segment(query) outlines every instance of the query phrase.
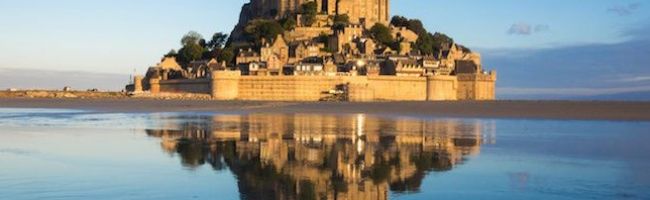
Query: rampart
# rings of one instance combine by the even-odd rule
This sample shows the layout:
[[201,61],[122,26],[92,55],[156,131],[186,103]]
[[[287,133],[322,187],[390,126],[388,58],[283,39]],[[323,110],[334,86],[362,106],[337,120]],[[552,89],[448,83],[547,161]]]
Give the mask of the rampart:
[[435,101],[458,100],[494,100],[496,74],[488,74],[447,76],[443,75],[419,77],[379,76],[244,76],[238,71],[214,71],[210,79],[188,80],[154,80],[150,82],[153,93],[161,92],[170,93],[192,93],[211,94],[215,100],[249,100],[272,101],[319,101],[328,96],[336,94],[342,86],[347,88],[347,100],[360,102],[375,101]]
[[488,74],[461,74],[457,75],[458,79],[459,86],[457,96],[459,99],[468,100],[493,100],[497,97],[495,97],[496,88],[495,84],[497,77],[496,71],[492,71]]
[[159,81],[159,92],[168,93],[197,93],[206,94],[204,93],[210,94],[212,90],[211,89],[211,81],[208,79],[198,79],[196,80],[182,79],[180,80],[171,80]]

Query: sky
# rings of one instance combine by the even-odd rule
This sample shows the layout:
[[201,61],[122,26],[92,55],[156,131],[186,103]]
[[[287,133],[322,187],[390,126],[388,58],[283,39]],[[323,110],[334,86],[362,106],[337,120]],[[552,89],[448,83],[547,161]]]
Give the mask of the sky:
[[[650,24],[650,2],[638,0],[489,0],[391,0],[391,14],[421,19],[429,31],[446,33],[457,41],[482,54],[485,68],[499,70],[498,95],[506,98],[541,96],[584,95],[606,95],[622,92],[650,92],[650,69],[648,63]],[[240,9],[247,0],[23,0],[0,0],[0,72],[4,71],[3,76],[15,71],[25,74],[27,69],[38,71],[73,71],[79,73],[102,73],[126,77],[133,73],[143,73],[148,67],[156,64],[164,53],[180,47],[180,38],[189,31],[196,31],[207,37],[216,32],[229,32],[237,21]],[[7,81],[0,80],[0,87],[8,85]]]

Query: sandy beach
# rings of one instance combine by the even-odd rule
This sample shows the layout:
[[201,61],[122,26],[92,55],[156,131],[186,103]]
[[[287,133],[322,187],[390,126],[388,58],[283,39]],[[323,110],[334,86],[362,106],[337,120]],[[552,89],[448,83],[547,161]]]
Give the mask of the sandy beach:
[[650,102],[609,102],[587,101],[497,101],[475,102],[471,101],[451,102],[383,102],[363,103],[319,102],[267,102],[245,101],[217,101],[195,100],[165,100],[126,98],[76,99],[48,98],[0,98],[0,108],[40,108],[79,109],[106,112],[177,112],[192,111],[238,113],[340,113],[344,114],[357,113],[430,117],[489,118],[516,118],[539,119],[582,120],[638,120],[645,121],[650,120]]

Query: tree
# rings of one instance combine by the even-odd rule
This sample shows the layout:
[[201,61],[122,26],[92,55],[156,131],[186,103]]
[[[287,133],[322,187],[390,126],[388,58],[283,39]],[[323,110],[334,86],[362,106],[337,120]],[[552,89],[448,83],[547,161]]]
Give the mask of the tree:
[[201,45],[205,45],[205,41],[200,34],[194,31],[191,31],[182,37],[181,42],[183,47],[179,50],[177,59],[183,67],[187,67],[188,64],[192,61],[197,60],[202,58],[205,48]]
[[386,26],[380,23],[376,23],[370,30],[370,32],[374,39],[382,44],[386,45],[387,46],[392,46],[395,42],[391,33],[390,29]]
[[428,33],[428,32],[421,21],[417,19],[409,19],[402,16],[394,16],[391,20],[391,25],[395,26],[396,27],[405,27],[410,30],[414,32],[419,36],[422,36]]
[[213,50],[218,49],[222,49],[224,46],[228,38],[228,34],[225,34],[221,32],[218,32],[213,35],[211,40],[207,43],[207,48]]
[[248,23],[244,30],[245,34],[249,39],[250,41],[255,43],[261,46],[261,39],[265,38],[268,42],[274,39],[285,31],[283,27],[275,20],[255,19]]
[[[453,39],[442,33],[436,33],[434,34],[428,33],[419,37],[417,41],[416,42],[416,48],[422,52],[423,54],[430,55],[438,52],[449,47],[453,43]],[[466,52],[470,52],[469,48]]]
[[396,15],[397,16],[393,16],[393,18],[391,20],[390,24],[396,27],[404,27],[408,26],[408,19],[402,16]]
[[316,15],[318,11],[318,6],[316,2],[315,1],[311,1],[306,3],[305,3],[301,5],[301,10],[302,14],[309,15]]
[[414,32],[418,35],[423,35],[428,33],[428,31],[424,28],[423,24],[420,20],[416,19],[410,19],[412,20],[408,20],[407,25],[406,27],[410,30]]
[[175,51],[177,50],[171,49],[166,55],[165,53],[165,57],[175,57],[179,54]]
[[207,48],[208,43],[205,39],[201,38],[198,43],[199,45],[200,46],[205,49],[206,48]]
[[192,61],[194,61],[202,58],[204,50],[205,49],[198,44],[194,44],[190,43],[179,50],[178,60],[183,67],[187,67],[187,63],[188,64]]
[[227,63],[231,63],[235,56],[234,56],[235,54],[233,49],[229,47],[223,49],[219,55],[218,58],[218,60],[222,62],[224,61]]
[[279,22],[284,29],[287,30],[292,30],[296,28],[297,23],[295,19],[290,17],[288,17],[280,20]]
[[308,26],[311,26],[316,21],[316,17],[318,10],[318,6],[316,2],[314,1],[310,1],[312,2],[309,2],[302,4],[301,9],[302,19],[304,24]]
[[316,39],[317,42],[327,44],[329,40],[329,35],[327,33],[323,32],[322,31]]
[[342,14],[340,15],[335,15],[333,19],[334,23],[341,23],[346,24],[346,25],[350,23],[350,19],[348,15],[346,14]]
[[454,43],[453,39],[448,36],[447,35],[442,33],[436,32],[437,33],[433,34],[434,46],[436,48],[439,50],[444,49],[449,47]]
[[194,31],[191,31],[186,34],[186,36],[185,34],[181,40],[181,44],[184,46],[186,46],[189,44],[199,44],[200,40],[204,39],[202,38],[204,37],[200,34]]
[[350,24],[350,20],[348,15],[347,14],[343,14],[341,15],[335,15],[333,19],[334,25],[333,24],[334,29],[338,30],[342,30],[343,29]]
[[[410,19],[400,16],[394,16],[391,21],[391,24],[394,26],[406,27],[410,30],[414,32],[419,36],[417,41],[415,42],[415,46],[421,53],[430,55],[436,53],[440,51],[448,48],[454,43],[453,39],[446,35],[442,33],[436,32],[434,35],[428,32],[421,21],[417,19]],[[468,52],[472,51],[466,48],[462,50]]]
[[416,48],[423,54],[428,55],[432,55],[434,52],[434,42],[433,35],[429,33],[426,34],[422,35],[421,35],[416,42]]

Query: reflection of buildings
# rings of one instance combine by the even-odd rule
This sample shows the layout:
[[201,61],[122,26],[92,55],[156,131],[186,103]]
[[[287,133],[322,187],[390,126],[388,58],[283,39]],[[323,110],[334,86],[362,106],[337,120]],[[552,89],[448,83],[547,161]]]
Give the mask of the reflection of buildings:
[[483,138],[482,123],[470,123],[462,121],[428,121],[413,119],[386,119],[362,115],[347,116],[297,115],[261,115],[198,117],[177,125],[175,129],[163,130],[147,130],[149,135],[163,138],[162,146],[166,151],[179,153],[185,166],[195,167],[209,162],[215,169],[229,168],[238,177],[240,193],[249,199],[387,199],[388,190],[396,192],[409,192],[418,191],[425,174],[431,171],[447,171],[452,169],[454,165],[462,164],[468,155],[475,155],[479,153]]

